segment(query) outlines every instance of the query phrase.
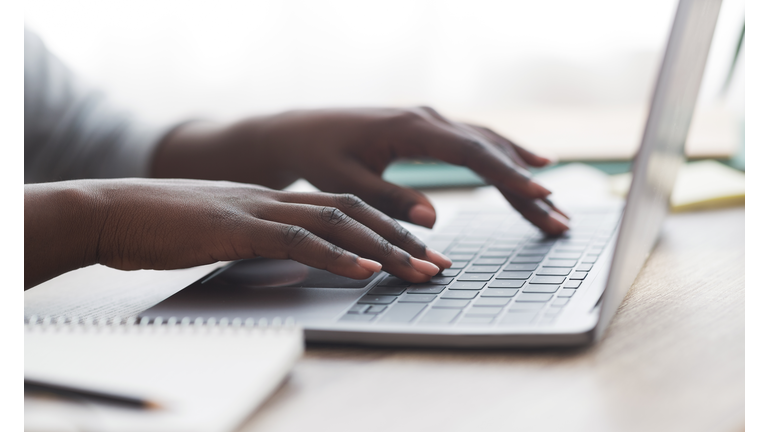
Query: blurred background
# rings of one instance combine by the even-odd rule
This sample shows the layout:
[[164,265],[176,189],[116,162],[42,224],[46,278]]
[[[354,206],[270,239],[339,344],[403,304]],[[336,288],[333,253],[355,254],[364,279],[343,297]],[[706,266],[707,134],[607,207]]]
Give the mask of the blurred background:
[[[628,161],[637,149],[651,91],[677,3],[673,0],[616,1],[612,0],[467,1],[425,0],[352,1],[264,0],[170,1],[26,0],[25,24],[40,34],[52,50],[81,75],[107,91],[114,100],[159,123],[199,116],[224,120],[294,108],[429,105],[454,118],[488,125],[531,149],[567,161]],[[738,153],[743,141],[744,91],[744,45],[740,56],[734,57],[744,23],[744,0],[724,0],[688,145],[689,157],[727,159]]]

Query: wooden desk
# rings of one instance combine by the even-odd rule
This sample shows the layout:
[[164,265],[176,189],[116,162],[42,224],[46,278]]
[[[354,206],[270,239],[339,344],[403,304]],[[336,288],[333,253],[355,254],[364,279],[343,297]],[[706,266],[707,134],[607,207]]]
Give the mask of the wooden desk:
[[[505,351],[479,351],[309,347],[284,385],[242,427],[240,432],[323,431],[485,431],[508,430],[531,431],[743,431],[745,416],[745,355],[744,208],[670,215],[659,242],[600,344],[579,350]],[[89,310],[100,316],[129,315],[150,306],[180,288],[163,288],[158,284],[149,297],[135,298],[114,286],[98,287],[102,299],[58,313],[85,314]],[[25,293],[25,313],[54,313],[57,300],[42,286]],[[105,306],[108,295],[123,295],[119,308]],[[56,289],[57,296],[75,295],[74,284]],[[195,269],[185,278],[193,280],[208,269]],[[180,282],[183,277],[168,271],[168,281]],[[77,273],[63,276],[76,280]]]
[[242,432],[273,431],[485,431],[508,430],[531,431],[740,431],[745,427],[745,354],[744,208],[672,215],[667,220],[659,244],[647,262],[601,343],[585,349],[565,351],[476,351],[310,347],[285,384],[242,428]]

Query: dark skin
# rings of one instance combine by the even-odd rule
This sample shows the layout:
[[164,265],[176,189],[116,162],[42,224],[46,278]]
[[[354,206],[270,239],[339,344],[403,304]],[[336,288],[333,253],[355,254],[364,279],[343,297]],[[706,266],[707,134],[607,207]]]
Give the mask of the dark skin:
[[[291,259],[347,277],[364,279],[380,269],[412,282],[423,282],[452,264],[448,258],[429,248],[394,220],[404,220],[430,228],[436,221],[435,209],[422,193],[385,182],[380,176],[392,161],[402,158],[428,157],[471,168],[499,190],[519,212],[546,233],[557,235],[568,229],[567,218],[546,199],[550,192],[530,178],[526,166],[544,166],[550,161],[529,152],[488,129],[451,121],[429,108],[408,109],[361,109],[293,111],[275,115],[251,118],[227,125],[200,122],[181,125],[160,143],[152,163],[152,179],[81,180],[25,185],[25,289],[68,271],[98,263],[120,269],[173,269],[255,257]],[[279,191],[302,177],[324,192],[302,193]]]

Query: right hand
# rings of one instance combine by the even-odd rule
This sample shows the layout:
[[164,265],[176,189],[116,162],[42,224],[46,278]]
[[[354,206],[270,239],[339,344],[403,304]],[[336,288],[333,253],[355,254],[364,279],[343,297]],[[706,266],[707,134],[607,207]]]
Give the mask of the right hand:
[[[220,181],[184,180],[120,179],[116,180],[83,180],[25,186],[25,213],[31,213],[25,221],[25,231],[38,232],[33,225],[35,213],[53,210],[31,205],[27,195],[42,192],[39,188],[76,188],[78,196],[90,197],[78,201],[91,203],[95,216],[74,218],[74,223],[91,225],[91,244],[84,247],[91,254],[83,264],[97,263],[123,270],[184,268],[217,262],[261,257],[293,260],[346,277],[364,279],[381,269],[410,282],[424,282],[452,263],[449,259],[426,245],[393,219],[350,194],[306,193],[278,191],[258,186]],[[43,238],[35,242],[25,238],[25,249],[34,254],[36,248],[46,248],[57,239]],[[46,201],[39,199],[30,201],[38,206],[44,205]],[[25,254],[25,263],[31,259]]]

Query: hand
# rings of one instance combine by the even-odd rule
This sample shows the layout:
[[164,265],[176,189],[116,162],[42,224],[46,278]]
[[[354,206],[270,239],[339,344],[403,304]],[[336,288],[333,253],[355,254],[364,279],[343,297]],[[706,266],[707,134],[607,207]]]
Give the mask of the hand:
[[251,118],[229,126],[194,123],[181,127],[167,138],[158,151],[154,164],[154,175],[161,177],[185,177],[219,179],[260,184],[276,188],[283,188],[299,178],[304,178],[321,190],[336,193],[353,193],[389,216],[431,228],[437,219],[434,208],[426,197],[417,191],[388,183],[381,176],[386,167],[396,159],[429,157],[457,165],[467,166],[499,189],[512,206],[534,224],[549,234],[559,234],[568,229],[568,218],[548,200],[549,191],[531,179],[527,166],[545,166],[548,160],[529,152],[487,128],[450,121],[430,108],[408,109],[366,109],[293,111],[272,116]]
[[424,282],[452,263],[449,259],[426,246],[397,222],[352,195],[283,192],[253,185],[195,180],[120,179],[116,180],[85,180],[25,185],[25,286],[29,287],[66,271],[97,263],[122,270],[183,268],[217,262],[260,257],[293,260],[351,278],[365,279],[381,269],[411,282]]

